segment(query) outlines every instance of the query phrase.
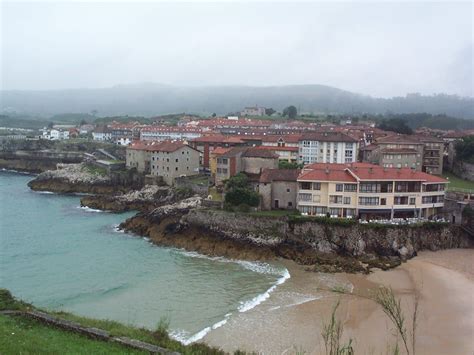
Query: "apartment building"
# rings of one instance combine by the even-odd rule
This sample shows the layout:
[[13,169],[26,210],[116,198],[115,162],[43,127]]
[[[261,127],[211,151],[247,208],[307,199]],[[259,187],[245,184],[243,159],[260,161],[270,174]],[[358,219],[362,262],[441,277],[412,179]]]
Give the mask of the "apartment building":
[[356,139],[346,134],[338,132],[309,132],[301,135],[299,139],[299,163],[307,164],[318,163],[351,163],[357,161],[359,145],[359,141]]
[[161,176],[168,185],[173,185],[175,177],[188,176],[199,174],[199,152],[181,141],[144,142],[142,141],[136,141],[126,148],[126,167],[129,169],[134,168],[138,171],[146,174],[150,174],[156,176]]
[[440,214],[444,204],[444,198],[447,180],[433,175],[421,172],[408,168],[386,168],[366,163],[340,164],[326,164],[316,163],[305,167],[297,179],[298,187],[297,208],[302,214],[322,216],[328,214],[335,217],[358,217],[362,219],[374,219],[411,218],[415,217],[424,218],[431,218]]
[[194,128],[169,126],[145,126],[140,131],[140,140],[160,141],[171,140],[191,140],[200,137],[202,134],[202,130],[198,128]]
[[253,107],[245,107],[243,111],[241,113],[242,116],[264,116],[265,114],[265,108],[263,107],[255,106]]
[[443,140],[435,137],[415,135],[399,135],[399,134],[379,138],[376,142],[362,149],[362,161],[376,164],[383,167],[392,168],[411,168],[415,170],[437,175],[442,175],[444,144]]

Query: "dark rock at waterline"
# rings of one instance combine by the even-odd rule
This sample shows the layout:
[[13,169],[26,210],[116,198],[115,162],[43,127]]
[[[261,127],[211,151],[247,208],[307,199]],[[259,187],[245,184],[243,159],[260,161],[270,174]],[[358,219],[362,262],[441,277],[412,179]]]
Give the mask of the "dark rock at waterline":
[[384,270],[398,266],[401,262],[415,256],[418,250],[435,250],[469,246],[469,240],[459,227],[451,225],[440,225],[435,228],[421,226],[402,228],[391,226],[376,228],[355,224],[350,226],[329,225],[311,220],[296,224],[285,217],[276,218],[261,217],[249,214],[237,214],[224,211],[192,207],[166,206],[147,213],[142,213],[122,223],[121,228],[150,238],[156,244],[183,248],[209,255],[216,255],[241,259],[264,260],[275,258],[283,258],[293,260],[315,271],[330,272],[367,272],[373,268],[379,268]]

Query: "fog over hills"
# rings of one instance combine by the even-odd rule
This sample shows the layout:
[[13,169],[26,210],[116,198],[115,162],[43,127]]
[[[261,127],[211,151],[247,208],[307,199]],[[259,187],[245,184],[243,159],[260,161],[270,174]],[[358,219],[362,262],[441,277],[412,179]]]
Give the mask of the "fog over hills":
[[409,94],[404,97],[378,98],[351,92],[328,86],[316,85],[262,86],[173,86],[161,84],[145,83],[146,84],[123,85],[98,89],[77,89],[38,91],[21,91],[13,90],[0,92],[0,108],[2,112],[12,112],[44,116],[49,116],[60,113],[85,113],[96,110],[100,116],[123,115],[138,115],[149,116],[179,112],[202,114],[216,113],[224,115],[228,113],[240,111],[246,106],[256,105],[273,108],[279,111],[289,105],[295,105],[300,113],[353,114],[362,114],[411,113],[424,112],[434,114],[444,114],[454,117],[474,119],[474,99],[470,97],[461,97],[453,95],[441,94],[426,96],[418,94]]

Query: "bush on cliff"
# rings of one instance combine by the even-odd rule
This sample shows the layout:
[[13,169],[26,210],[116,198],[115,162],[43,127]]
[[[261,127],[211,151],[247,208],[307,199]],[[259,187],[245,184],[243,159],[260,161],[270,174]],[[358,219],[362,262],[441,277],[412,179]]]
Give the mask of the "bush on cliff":
[[247,175],[240,173],[230,178],[226,183],[225,203],[229,205],[234,206],[247,205],[251,207],[258,207],[260,200],[258,193],[252,190],[249,185]]

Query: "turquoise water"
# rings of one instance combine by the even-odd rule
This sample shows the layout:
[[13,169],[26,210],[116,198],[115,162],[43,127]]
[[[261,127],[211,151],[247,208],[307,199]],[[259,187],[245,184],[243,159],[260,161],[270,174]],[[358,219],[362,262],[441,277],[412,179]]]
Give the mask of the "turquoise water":
[[116,231],[115,227],[122,221],[134,214],[111,214],[79,208],[79,197],[75,196],[39,193],[30,191],[26,184],[33,177],[0,171],[0,287],[10,289],[13,294],[40,307],[57,310],[62,310],[96,318],[111,319],[154,329],[161,317],[166,317],[170,320],[173,333],[177,338],[187,342],[201,338],[212,327],[220,326],[234,313],[246,311],[265,299],[274,288],[288,277],[287,271],[280,267],[260,263],[236,262],[218,258],[212,259],[174,249],[157,247],[146,240]]

